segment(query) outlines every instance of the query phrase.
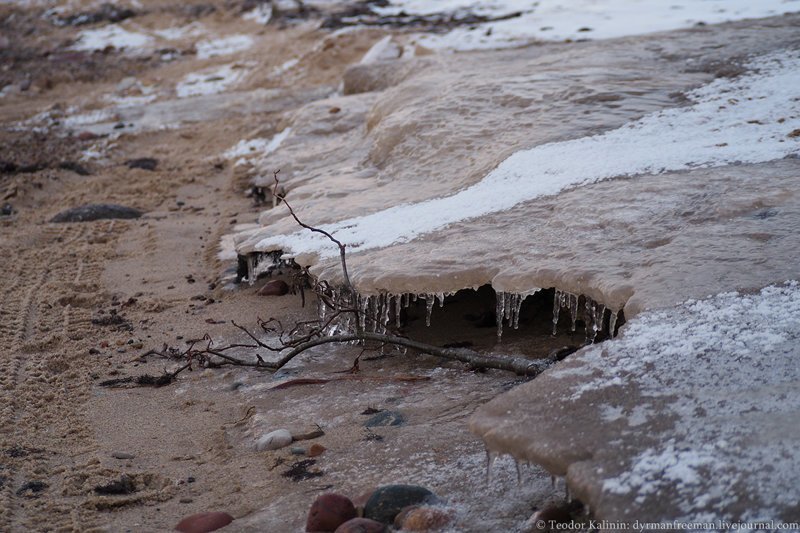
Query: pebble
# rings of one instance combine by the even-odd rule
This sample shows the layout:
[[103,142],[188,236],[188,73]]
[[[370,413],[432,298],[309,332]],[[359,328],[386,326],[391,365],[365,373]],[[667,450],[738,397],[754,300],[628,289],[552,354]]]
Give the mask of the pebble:
[[90,204],[74,208],[63,211],[52,218],[50,222],[58,223],[73,222],[82,222],[106,219],[133,219],[141,217],[143,213],[139,210],[124,206],[113,204]]
[[444,510],[440,508],[428,506],[410,506],[403,509],[396,517],[394,523],[395,528],[405,531],[411,531],[422,532],[441,529],[449,523],[451,518],[449,514]]
[[158,162],[155,158],[150,158],[146,157],[144,158],[138,158],[129,160],[124,163],[129,167],[127,168],[136,169],[141,169],[149,171],[153,171],[156,169]]
[[124,452],[112,452],[111,456],[116,459],[125,460],[134,459],[136,455]]
[[326,448],[320,444],[315,443],[310,446],[306,454],[310,457],[316,457],[320,455],[326,451]]
[[290,450],[291,454],[296,455],[305,455],[306,453],[306,449],[302,447],[292,447]]
[[185,533],[205,533],[217,530],[226,526],[234,520],[232,516],[224,512],[206,512],[192,515],[187,517],[182,520],[175,526],[175,530]]
[[311,532],[329,532],[337,530],[341,525],[357,516],[356,510],[353,504],[347,497],[334,493],[327,493],[319,496],[313,503],[309,511],[306,524],[306,531]]
[[363,518],[354,518],[344,523],[337,528],[334,533],[383,533],[389,530],[386,525],[371,519]]
[[401,412],[386,410],[388,411],[382,411],[371,417],[364,423],[365,427],[397,426],[405,425],[405,417]]
[[291,433],[285,429],[279,429],[266,434],[257,440],[256,447],[256,451],[275,450],[285,447],[292,443],[293,439]]
[[286,294],[289,292],[289,288],[285,281],[279,280],[271,280],[264,285],[258,292],[259,295],[266,296],[281,296]]
[[424,487],[413,485],[388,485],[379,488],[374,492],[365,505],[364,510],[364,517],[379,521],[385,524],[393,524],[394,520],[404,507],[427,503],[436,503],[437,499],[433,493]]

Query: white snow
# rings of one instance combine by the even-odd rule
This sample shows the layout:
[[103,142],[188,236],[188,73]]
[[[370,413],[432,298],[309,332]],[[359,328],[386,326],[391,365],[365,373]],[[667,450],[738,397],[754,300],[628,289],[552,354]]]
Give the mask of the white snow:
[[263,138],[258,138],[247,140],[242,140],[233,147],[226,151],[222,156],[230,159],[251,156],[258,156],[263,157],[275,151],[291,132],[291,128],[286,128],[269,139]]
[[176,85],[176,93],[179,98],[201,95],[217,94],[226,90],[241,80],[249,69],[233,64],[228,64],[216,68],[188,74]]
[[263,25],[267,24],[270,20],[272,15],[272,8],[271,4],[263,3],[243,15],[243,20],[250,20]]
[[89,51],[102,50],[109,46],[120,49],[124,49],[128,51],[134,51],[146,47],[151,44],[152,38],[145,34],[128,30],[116,24],[112,24],[98,28],[82,30],[78,35],[78,39],[72,47],[73,50]]
[[207,30],[200,22],[194,22],[187,25],[178,27],[172,27],[153,31],[153,34],[165,40],[178,40],[185,37],[198,36],[205,34]]
[[[800,84],[800,50],[764,56],[747,64],[752,72],[735,79],[719,79],[688,94],[694,105],[657,112],[606,134],[538,146],[516,152],[476,184],[451,196],[408,205],[399,205],[367,216],[357,217],[322,226],[355,252],[405,242],[457,222],[508,209],[523,202],[571,188],[621,176],[654,175],[667,171],[769,161],[800,153],[800,141],[787,135],[800,127],[800,103],[796,89]],[[307,253],[331,258],[339,249],[315,233],[299,231],[289,235],[278,235],[263,239],[256,244],[257,251],[283,250],[290,256]]]
[[457,16],[472,13],[494,18],[519,12],[520,16],[501,21],[461,27],[443,35],[426,35],[419,39],[420,44],[430,47],[462,50],[514,46],[535,40],[601,39],[671,30],[693,26],[699,23],[711,24],[748,18],[759,18],[800,10],[800,4],[795,0],[543,0],[536,2],[525,0],[495,0],[488,2],[478,2],[470,0],[449,0],[434,2],[422,0],[394,0],[390,6],[375,9],[384,14],[396,14],[402,11],[414,14],[452,13]]
[[254,44],[254,39],[248,35],[240,34],[203,41],[196,43],[197,59],[204,59],[241,52],[250,48]]

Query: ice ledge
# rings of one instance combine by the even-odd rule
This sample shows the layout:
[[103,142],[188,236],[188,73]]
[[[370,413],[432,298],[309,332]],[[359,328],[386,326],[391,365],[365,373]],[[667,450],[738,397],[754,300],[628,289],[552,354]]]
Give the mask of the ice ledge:
[[539,463],[554,474],[565,475],[573,493],[590,506],[596,518],[612,520],[792,520],[800,510],[800,488],[795,481],[800,471],[799,426],[793,422],[800,414],[800,393],[795,385],[800,377],[800,284],[792,282],[766,288],[755,294],[725,293],[701,301],[690,301],[673,308],[639,314],[616,340],[584,349],[536,379],[489,402],[474,414],[469,426],[493,452],[509,453],[519,460]]

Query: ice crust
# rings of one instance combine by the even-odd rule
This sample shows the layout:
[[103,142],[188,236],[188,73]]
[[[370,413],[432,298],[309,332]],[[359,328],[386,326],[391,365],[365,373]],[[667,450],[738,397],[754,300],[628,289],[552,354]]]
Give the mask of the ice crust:
[[[792,281],[753,293],[728,292],[704,300],[691,300],[674,308],[642,313],[625,325],[619,339],[587,348],[535,380],[493,400],[474,415],[470,425],[493,450],[547,465],[555,473],[566,473],[571,486],[599,518],[612,520],[641,519],[670,520],[796,520],[800,497],[795,477],[800,470],[800,453],[795,444],[800,436],[800,426],[792,422],[800,415],[800,396],[795,385],[800,377],[800,284]],[[536,405],[537,409],[518,409],[518,405]],[[555,443],[569,434],[568,442]]]
[[465,14],[472,13],[489,17],[500,17],[516,13],[520,15],[505,20],[457,28],[442,35],[422,36],[419,42],[427,47],[460,50],[469,50],[517,46],[534,40],[561,41],[567,39],[601,39],[671,30],[702,24],[714,24],[729,21],[772,16],[800,9],[792,0],[667,0],[542,0],[535,2],[523,0],[497,0],[490,2],[477,2],[470,0],[453,0],[434,2],[419,0],[393,0],[391,5],[378,9],[381,13],[395,15],[402,11],[413,14],[429,15],[439,13]]
[[[692,105],[658,112],[607,133],[563,142],[549,143],[513,154],[478,183],[454,195],[413,204],[396,206],[373,214],[324,225],[323,229],[334,234],[354,252],[406,242],[454,223],[509,209],[523,202],[539,197],[556,194],[566,189],[620,176],[656,175],[662,172],[775,160],[800,152],[800,143],[786,135],[800,126],[800,108],[795,87],[800,85],[800,51],[786,51],[753,60],[747,65],[753,72],[735,79],[719,79],[690,93]],[[304,231],[261,239],[255,246],[256,251],[282,250],[289,255],[318,255],[323,258],[336,256],[338,249],[322,236]]]

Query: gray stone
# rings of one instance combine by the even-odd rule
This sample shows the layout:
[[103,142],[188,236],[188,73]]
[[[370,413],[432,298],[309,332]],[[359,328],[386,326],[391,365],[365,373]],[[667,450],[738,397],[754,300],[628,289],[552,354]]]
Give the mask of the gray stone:
[[112,452],[111,456],[116,459],[125,460],[134,459],[136,455],[124,452]]
[[402,509],[408,506],[426,503],[437,503],[438,499],[434,493],[424,487],[413,485],[400,485],[388,485],[377,489],[368,500],[364,508],[364,517],[386,524],[391,524]]
[[56,223],[75,222],[83,222],[104,219],[133,219],[141,217],[143,212],[133,208],[114,204],[90,204],[63,211],[52,218],[50,222]]
[[364,423],[365,427],[397,426],[405,425],[406,422],[405,417],[402,413],[395,411],[382,411],[372,416]]

